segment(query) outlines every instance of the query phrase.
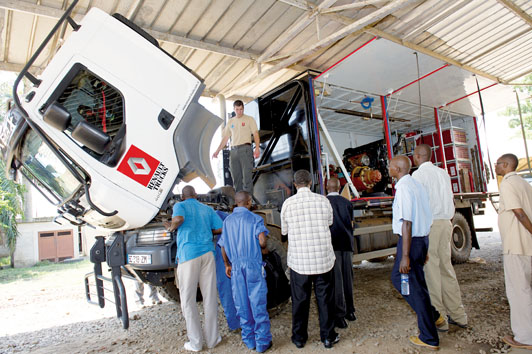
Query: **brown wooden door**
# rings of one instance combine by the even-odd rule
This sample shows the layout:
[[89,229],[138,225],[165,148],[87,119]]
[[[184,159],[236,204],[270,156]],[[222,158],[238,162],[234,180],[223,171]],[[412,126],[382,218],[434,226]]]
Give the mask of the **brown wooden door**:
[[39,261],[48,260],[54,262],[61,261],[65,259],[72,258],[74,255],[73,237],[72,230],[60,230],[56,231],[51,231],[39,232]]

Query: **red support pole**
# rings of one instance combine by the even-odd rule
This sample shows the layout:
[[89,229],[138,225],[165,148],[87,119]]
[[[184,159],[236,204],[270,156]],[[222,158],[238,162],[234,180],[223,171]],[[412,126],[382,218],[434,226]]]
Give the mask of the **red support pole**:
[[390,130],[389,123],[389,119],[387,111],[386,97],[384,96],[380,96],[381,101],[382,113],[383,120],[384,126],[384,133],[386,141],[389,161],[393,158],[392,146]]
[[473,116],[477,144],[480,166],[482,182],[483,182],[484,192],[487,192],[487,186],[485,176],[486,175],[485,166],[483,160],[482,152],[480,142],[477,123],[477,118]]
[[437,131],[437,143],[439,147],[439,155],[442,166],[443,169],[446,170],[446,163],[444,151],[444,146],[442,136],[441,127],[439,121],[438,108],[434,107],[434,116],[435,124]]

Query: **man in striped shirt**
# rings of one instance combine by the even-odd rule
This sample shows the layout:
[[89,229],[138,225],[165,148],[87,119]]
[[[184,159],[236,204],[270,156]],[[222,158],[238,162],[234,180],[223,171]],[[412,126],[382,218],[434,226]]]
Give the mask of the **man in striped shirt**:
[[290,278],[292,297],[292,342],[299,348],[303,348],[308,338],[307,328],[312,285],[314,282],[316,301],[317,299],[320,327],[320,338],[326,348],[332,348],[339,340],[339,336],[334,330],[334,279],[333,268],[335,259],[329,226],[333,223],[333,211],[330,203],[326,197],[312,192],[310,188],[312,181],[311,174],[305,170],[299,170],[294,175],[294,184],[297,190],[297,194],[285,200],[281,212],[281,231],[283,235],[288,235],[288,265],[291,269]]

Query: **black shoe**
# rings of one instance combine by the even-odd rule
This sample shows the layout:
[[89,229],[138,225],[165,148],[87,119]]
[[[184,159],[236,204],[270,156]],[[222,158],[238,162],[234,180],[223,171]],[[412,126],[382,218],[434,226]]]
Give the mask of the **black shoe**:
[[271,340],[267,347],[263,350],[262,351],[256,350],[257,352],[262,353],[266,352],[267,351],[271,348],[272,348],[273,343]]
[[447,321],[449,324],[457,326],[463,329],[467,329],[468,327],[468,325],[466,324],[460,324],[451,319],[450,316],[447,316]]
[[303,348],[305,346],[305,342],[301,342],[296,340],[292,340],[293,344],[299,349]]
[[335,321],[335,327],[343,329],[348,327],[348,325],[346,321],[342,318],[337,318]]
[[349,321],[355,321],[357,319],[354,312],[352,312],[347,314],[346,313],[345,319]]
[[327,339],[323,341],[324,347],[328,349],[332,348],[334,344],[335,344],[339,342],[340,338],[339,334],[335,334],[337,335],[331,340]]

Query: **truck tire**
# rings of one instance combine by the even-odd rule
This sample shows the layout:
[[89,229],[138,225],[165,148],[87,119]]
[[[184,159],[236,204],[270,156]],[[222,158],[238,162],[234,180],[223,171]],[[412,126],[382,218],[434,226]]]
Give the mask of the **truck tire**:
[[170,281],[163,283],[163,286],[157,287],[158,292],[166,299],[169,301],[172,301],[176,303],[180,303],[180,297],[179,290],[176,286],[174,281]]
[[468,222],[464,215],[458,212],[456,212],[452,221],[453,229],[452,227],[451,250],[451,258],[453,263],[457,264],[466,262],[469,258],[472,247],[472,238]]
[[[170,281],[165,283],[162,287],[157,287],[158,292],[166,299],[169,301],[175,302],[176,303],[180,303],[180,296],[179,289],[175,286],[175,282],[174,281]],[[201,292],[199,288],[199,286],[197,290],[196,300],[197,302],[201,302],[203,300]]]

